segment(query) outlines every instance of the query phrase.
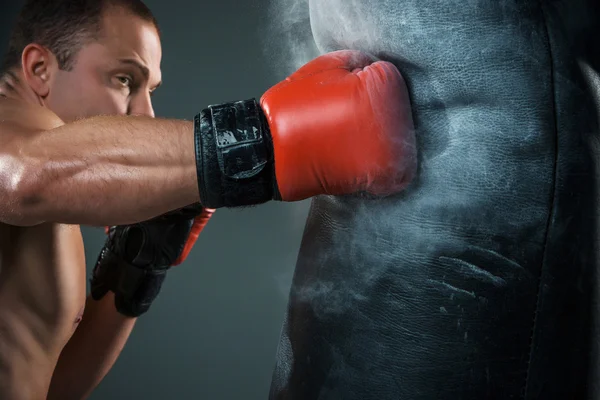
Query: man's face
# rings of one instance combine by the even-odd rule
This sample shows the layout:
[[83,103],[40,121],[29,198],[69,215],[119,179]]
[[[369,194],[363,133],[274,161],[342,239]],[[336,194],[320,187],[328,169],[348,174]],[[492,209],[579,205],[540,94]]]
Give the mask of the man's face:
[[70,122],[76,119],[100,115],[144,115],[154,117],[154,113],[151,100],[151,94],[161,82],[160,64],[162,55],[160,41],[156,28],[152,24],[115,7],[104,14],[102,34],[98,41],[85,45],[77,54],[74,66],[71,71],[56,70],[52,76],[49,93],[45,104],[65,122]]

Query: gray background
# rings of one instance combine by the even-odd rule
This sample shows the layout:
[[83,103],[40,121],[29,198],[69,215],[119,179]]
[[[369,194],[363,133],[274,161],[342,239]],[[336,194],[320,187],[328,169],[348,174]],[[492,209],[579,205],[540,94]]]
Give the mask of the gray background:
[[[128,343],[114,367],[92,396],[91,400],[104,399],[267,399],[275,354],[294,267],[309,204],[305,201],[293,204],[272,203],[242,210],[219,210],[212,218],[186,262],[170,272],[160,296],[148,313],[139,320]],[[182,0],[148,0],[147,4],[157,16],[163,35],[163,85],[154,97],[156,116],[189,119],[206,105],[258,96],[292,70],[276,64],[283,54],[275,54],[280,43],[269,43],[269,23],[272,16],[267,9],[267,1],[233,0],[196,1]],[[104,238],[100,229],[83,228],[88,270],[93,265]],[[1,11],[0,52],[4,53],[10,24],[21,2],[3,0]]]

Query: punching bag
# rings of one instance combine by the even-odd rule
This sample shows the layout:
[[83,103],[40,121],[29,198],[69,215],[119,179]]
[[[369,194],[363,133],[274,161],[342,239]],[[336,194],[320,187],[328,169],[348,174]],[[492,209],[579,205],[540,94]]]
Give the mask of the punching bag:
[[294,276],[279,346],[270,394],[271,400],[404,400],[507,399],[580,400],[600,397],[598,361],[599,323],[598,289],[600,200],[598,192],[600,175],[600,9],[597,0],[317,0],[307,3],[314,43],[322,53],[343,49],[357,49],[394,63],[405,77],[409,89],[418,144],[419,166],[417,178],[403,193],[383,199],[321,196],[312,201]]

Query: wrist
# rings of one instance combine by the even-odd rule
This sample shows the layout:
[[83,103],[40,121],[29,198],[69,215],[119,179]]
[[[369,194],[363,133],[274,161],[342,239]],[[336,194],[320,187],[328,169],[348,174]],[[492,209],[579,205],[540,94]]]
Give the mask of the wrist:
[[254,99],[240,101],[210,106],[194,117],[194,128],[198,183],[202,205],[208,208],[232,207],[259,204],[272,200],[280,199],[274,172],[274,159],[272,139],[263,111]]

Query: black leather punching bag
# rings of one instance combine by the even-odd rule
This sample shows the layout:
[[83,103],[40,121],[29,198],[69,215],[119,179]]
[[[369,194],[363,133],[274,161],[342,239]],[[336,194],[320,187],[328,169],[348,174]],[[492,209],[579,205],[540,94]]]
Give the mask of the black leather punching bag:
[[594,0],[310,0],[310,24],[319,52],[356,48],[395,63],[409,85],[418,142],[419,175],[405,193],[381,200],[320,196],[312,202],[295,273],[277,357],[270,398],[292,400],[544,399],[576,400],[600,397],[598,273],[600,250],[600,168],[600,2]]

